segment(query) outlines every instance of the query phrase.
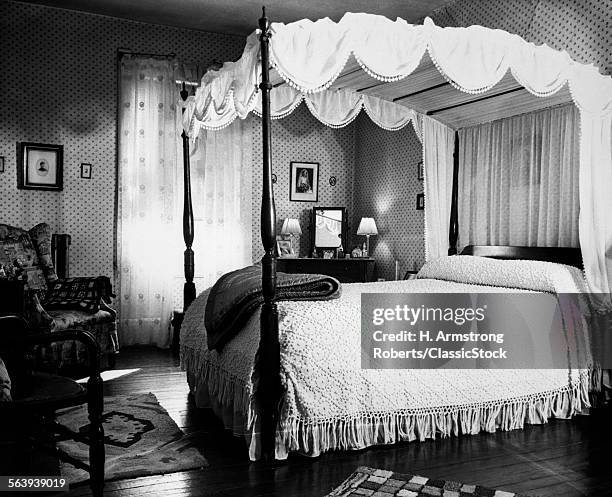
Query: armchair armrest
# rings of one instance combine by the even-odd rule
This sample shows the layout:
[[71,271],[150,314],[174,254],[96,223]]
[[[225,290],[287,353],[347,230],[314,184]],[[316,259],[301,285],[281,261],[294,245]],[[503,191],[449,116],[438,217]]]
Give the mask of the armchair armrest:
[[102,391],[103,381],[100,375],[100,348],[93,335],[87,331],[75,329],[46,333],[31,333],[27,321],[18,315],[1,315],[0,320],[0,348],[9,352],[13,368],[8,367],[10,375],[12,369],[19,382],[27,370],[28,358],[28,349],[36,345],[43,345],[61,341],[79,341],[86,346],[88,353],[89,378],[87,383],[88,401],[99,413],[102,409],[103,398]]
[[118,319],[117,318],[117,311],[111,307],[103,300],[101,300],[100,305],[100,309],[109,312],[114,320]]
[[100,372],[100,348],[95,338],[90,332],[82,330],[76,329],[67,330],[50,333],[31,333],[27,322],[22,316],[14,315],[0,315],[0,348],[1,349],[9,350],[13,355],[21,350],[25,354],[26,349],[38,345],[44,345],[59,341],[63,341],[74,340],[79,341],[86,346],[88,353],[89,370],[90,376],[99,376]]
[[63,341],[78,341],[82,343],[86,346],[88,353],[89,371],[90,377],[99,376],[100,372],[100,348],[94,336],[88,331],[76,329],[57,331],[52,333],[36,334],[26,335],[25,340],[27,346],[42,345],[47,345],[54,342]]
[[53,319],[42,306],[39,296],[36,292],[29,291],[25,293],[24,317],[29,326],[30,329],[34,329],[40,331],[50,331],[53,327]]
[[40,302],[38,291],[26,289],[23,280],[0,280],[0,314],[7,316],[16,315],[24,318],[29,328],[44,331],[51,330],[53,323],[53,318],[45,311]]

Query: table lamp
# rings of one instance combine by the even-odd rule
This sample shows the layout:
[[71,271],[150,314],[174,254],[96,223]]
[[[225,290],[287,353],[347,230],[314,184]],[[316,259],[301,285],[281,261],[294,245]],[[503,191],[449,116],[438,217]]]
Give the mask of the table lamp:
[[293,240],[294,235],[301,235],[302,231],[298,219],[290,218],[286,218],[283,223],[281,230],[281,235],[288,235],[290,239],[291,251],[292,255],[294,253]]
[[369,239],[371,235],[378,235],[376,224],[373,218],[369,217],[363,217],[360,222],[357,232],[357,235],[366,235],[366,250],[362,257],[369,257]]

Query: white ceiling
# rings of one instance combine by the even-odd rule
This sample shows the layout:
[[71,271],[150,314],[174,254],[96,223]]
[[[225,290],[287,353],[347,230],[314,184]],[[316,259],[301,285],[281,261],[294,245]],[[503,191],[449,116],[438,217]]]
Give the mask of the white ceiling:
[[151,23],[217,32],[247,35],[257,27],[257,21],[261,14],[261,7],[265,4],[268,16],[272,22],[291,22],[304,18],[316,19],[326,17],[338,21],[345,12],[364,12],[383,15],[392,19],[401,17],[410,22],[416,21],[443,5],[451,2],[449,0],[213,0],[29,0],[32,3],[99,14]]

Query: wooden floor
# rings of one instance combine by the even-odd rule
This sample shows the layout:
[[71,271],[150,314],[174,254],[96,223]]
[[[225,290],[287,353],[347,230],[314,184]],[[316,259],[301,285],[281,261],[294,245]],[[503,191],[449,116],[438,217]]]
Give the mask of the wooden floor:
[[[582,416],[571,421],[554,421],[544,426],[529,426],[526,430],[463,437],[369,449],[357,452],[326,454],[318,458],[292,457],[285,463],[267,465],[248,462],[244,444],[221,429],[218,421],[208,411],[195,408],[189,398],[185,376],[178,366],[178,360],[168,352],[143,348],[122,351],[115,369],[140,368],[138,372],[106,382],[105,395],[115,395],[139,392],[153,392],[184,432],[189,433],[211,465],[207,469],[160,476],[146,477],[106,483],[105,495],[110,497],[171,496],[241,497],[258,496],[298,497],[323,497],[360,465],[484,485],[535,496],[612,496],[612,467],[610,463],[612,426],[610,413],[605,411],[591,416]],[[87,487],[76,487],[69,493],[73,496],[88,495]]]

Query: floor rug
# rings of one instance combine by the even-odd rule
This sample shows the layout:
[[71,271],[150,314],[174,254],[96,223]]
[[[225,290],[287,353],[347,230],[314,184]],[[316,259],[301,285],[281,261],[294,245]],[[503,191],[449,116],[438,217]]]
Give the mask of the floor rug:
[[[104,402],[103,427],[105,434],[105,481],[144,476],[162,474],[200,468],[208,465],[206,460],[181,431],[152,393],[127,396],[105,397]],[[87,406],[79,406],[62,410],[58,415],[58,421],[73,430],[82,432],[88,428]],[[58,444],[64,451],[80,460],[88,461],[88,446],[74,441],[66,441]],[[61,473],[72,485],[89,479],[89,473],[62,462]]]
[[429,479],[425,477],[365,467],[360,467],[338,487],[326,497],[362,497],[366,496],[379,497],[432,497],[436,496],[443,497],[528,497],[517,493],[491,489],[475,485],[468,485],[453,481]]

